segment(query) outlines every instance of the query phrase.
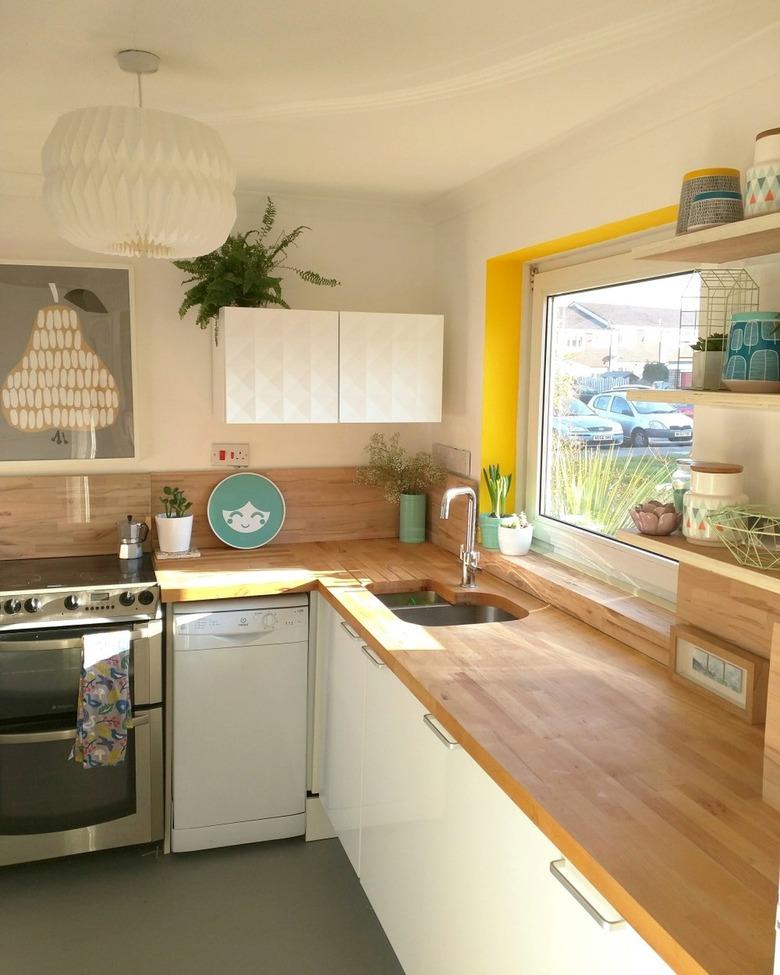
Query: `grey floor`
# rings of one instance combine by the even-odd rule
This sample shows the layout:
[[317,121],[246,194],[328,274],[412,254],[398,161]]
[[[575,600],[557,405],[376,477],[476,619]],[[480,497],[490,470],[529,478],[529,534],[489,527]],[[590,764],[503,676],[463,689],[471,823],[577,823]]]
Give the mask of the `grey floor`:
[[104,975],[292,975],[404,975],[337,839],[308,843],[300,839],[171,856],[156,855],[154,850],[135,848],[0,868],[0,975],[84,975],[89,972]]

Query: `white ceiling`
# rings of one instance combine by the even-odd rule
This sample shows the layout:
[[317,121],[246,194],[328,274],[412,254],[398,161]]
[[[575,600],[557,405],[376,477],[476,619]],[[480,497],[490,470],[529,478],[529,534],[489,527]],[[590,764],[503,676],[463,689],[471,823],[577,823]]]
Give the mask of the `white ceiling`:
[[0,34],[0,172],[40,173],[39,149],[58,114],[89,104],[135,103],[135,79],[119,72],[112,55],[124,47],[152,49],[162,57],[160,73],[145,80],[145,105],[198,117],[219,129],[236,163],[241,189],[290,188],[426,201],[600,119],[686,77],[778,19],[777,0],[753,0],[748,16],[738,0],[556,0],[552,3],[511,0],[289,0],[273,4],[265,0],[26,0],[0,0],[2,23]]

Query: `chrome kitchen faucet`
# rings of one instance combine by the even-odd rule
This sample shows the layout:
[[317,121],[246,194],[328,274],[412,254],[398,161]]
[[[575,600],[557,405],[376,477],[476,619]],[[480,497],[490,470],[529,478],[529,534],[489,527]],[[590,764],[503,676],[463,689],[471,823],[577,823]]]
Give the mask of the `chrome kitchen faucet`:
[[460,559],[462,567],[462,588],[476,588],[476,572],[479,567],[479,553],[476,547],[477,499],[475,491],[470,487],[465,486],[446,489],[442,498],[440,515],[441,519],[448,519],[451,500],[464,495],[468,502],[467,522],[465,543],[460,548]]

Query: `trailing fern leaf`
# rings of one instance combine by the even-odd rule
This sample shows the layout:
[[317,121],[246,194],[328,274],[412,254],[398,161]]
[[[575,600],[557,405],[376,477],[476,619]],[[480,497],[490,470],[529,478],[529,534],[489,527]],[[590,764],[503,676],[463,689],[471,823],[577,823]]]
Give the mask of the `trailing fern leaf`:
[[300,236],[308,229],[304,224],[281,234],[274,243],[268,245],[264,242],[273,229],[277,210],[269,196],[260,229],[229,236],[223,245],[211,253],[194,258],[173,261],[175,266],[189,275],[182,285],[192,284],[186,291],[178,312],[181,318],[193,307],[198,307],[197,323],[203,330],[216,321],[221,307],[289,307],[282,295],[282,279],[276,272],[285,270],[295,272],[304,282],[323,287],[335,287],[341,283],[336,279],[324,277],[313,271],[290,266],[285,263],[288,249],[296,244]]

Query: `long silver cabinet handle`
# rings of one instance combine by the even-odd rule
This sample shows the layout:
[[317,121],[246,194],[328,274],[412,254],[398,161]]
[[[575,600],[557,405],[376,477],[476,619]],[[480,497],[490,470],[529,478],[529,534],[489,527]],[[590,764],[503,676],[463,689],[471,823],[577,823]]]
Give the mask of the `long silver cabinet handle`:
[[[71,728],[28,733],[0,734],[0,745],[17,745],[34,744],[75,739],[76,735],[76,727]],[[132,727],[138,727],[150,724],[150,717],[148,712],[143,711],[135,714],[132,719]]]
[[612,921],[603,916],[600,912],[574,885],[563,873],[561,869],[567,864],[564,858],[550,862],[550,872],[584,909],[595,922],[603,929],[609,931],[614,931],[626,925],[626,921],[622,917]]
[[459,743],[455,740],[449,737],[431,713],[423,715],[423,721],[443,744],[450,750],[459,747]]
[[351,638],[355,640],[359,640],[361,639],[358,633],[345,621],[341,620],[340,625]]
[[367,645],[363,644],[361,648],[364,654],[366,655],[373,665],[379,669],[387,667],[386,665]]

